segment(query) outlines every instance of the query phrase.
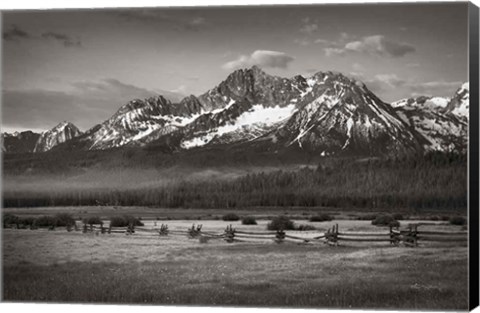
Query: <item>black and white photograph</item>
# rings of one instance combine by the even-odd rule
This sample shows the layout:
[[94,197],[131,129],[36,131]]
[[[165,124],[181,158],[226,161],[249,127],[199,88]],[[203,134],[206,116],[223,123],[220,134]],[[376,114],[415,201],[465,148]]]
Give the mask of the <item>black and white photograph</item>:
[[[471,171],[472,161],[478,163],[478,134],[470,134],[472,124],[478,133],[478,7],[469,1],[447,2],[408,2],[301,4],[81,8],[1,10],[2,97],[1,101],[2,231],[2,302],[259,308],[440,311],[466,311],[472,308],[472,284],[479,282],[469,267],[479,259],[470,259],[471,234],[478,233],[478,200],[471,200],[469,180],[478,182],[478,173]],[[470,88],[474,113],[470,112]]]

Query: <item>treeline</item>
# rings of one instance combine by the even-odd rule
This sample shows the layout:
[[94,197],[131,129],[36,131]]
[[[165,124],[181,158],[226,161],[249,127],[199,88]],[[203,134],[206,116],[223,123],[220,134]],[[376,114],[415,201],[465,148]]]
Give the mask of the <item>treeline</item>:
[[306,167],[296,171],[279,171],[254,173],[232,180],[205,181],[197,182],[182,181],[167,187],[111,189],[87,189],[66,191],[36,192],[11,192],[4,194],[4,207],[108,205],[127,206],[153,206],[175,208],[233,208],[256,207],[317,207],[386,209],[431,210],[464,210],[467,206],[467,163],[464,155],[432,153],[420,158],[390,159],[326,159],[315,167]]

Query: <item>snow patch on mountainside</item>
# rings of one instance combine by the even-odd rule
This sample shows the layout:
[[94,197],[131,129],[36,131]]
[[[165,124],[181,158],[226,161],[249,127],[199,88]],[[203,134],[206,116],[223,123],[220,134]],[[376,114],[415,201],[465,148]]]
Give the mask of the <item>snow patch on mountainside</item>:
[[295,110],[295,105],[291,104],[285,107],[279,107],[278,105],[274,107],[264,107],[261,105],[255,105],[248,111],[243,113],[231,124],[224,125],[212,130],[205,134],[185,141],[181,143],[182,148],[189,149],[191,148],[205,145],[212,141],[214,138],[218,138],[226,134],[234,132],[243,129],[257,126],[268,126],[279,122],[287,118],[293,114]]

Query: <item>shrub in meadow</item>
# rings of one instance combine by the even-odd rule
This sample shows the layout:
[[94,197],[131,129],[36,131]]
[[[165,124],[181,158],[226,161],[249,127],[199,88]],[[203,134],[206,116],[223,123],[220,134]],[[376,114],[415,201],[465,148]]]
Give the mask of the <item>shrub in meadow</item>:
[[392,217],[396,220],[398,221],[399,220],[404,220],[404,219],[403,215],[399,213],[394,213]]
[[230,213],[226,214],[222,216],[222,220],[227,221],[236,221],[240,220],[240,218],[237,214],[233,213]]
[[45,216],[41,216],[35,219],[35,226],[40,227],[53,227],[57,226],[57,220],[54,216],[50,216],[46,215]]
[[389,215],[379,215],[372,221],[372,225],[380,226],[384,226],[399,227],[400,225],[400,223],[396,220],[395,220],[393,216]]
[[295,226],[293,221],[289,220],[291,219],[286,216],[282,215],[273,218],[270,223],[267,224],[267,229],[270,230],[295,230]]
[[315,215],[310,217],[309,220],[311,222],[317,222],[332,221],[333,219],[333,217],[327,214],[322,214],[318,215]]
[[256,219],[252,216],[247,216],[242,218],[242,224],[245,225],[257,225],[257,223]]
[[131,224],[134,226],[144,226],[144,224],[139,219],[129,215],[125,215],[123,216],[114,216],[110,218],[110,226],[115,227],[126,227],[130,225]]
[[301,224],[294,228],[299,231],[309,231],[316,230],[316,227],[312,225],[305,224]]
[[75,225],[75,220],[73,216],[71,214],[67,213],[58,213],[60,214],[56,214],[55,217],[57,221],[57,225],[55,225],[61,227],[64,226],[71,226]]
[[20,223],[26,226],[31,226],[35,224],[36,219],[32,217],[24,217],[19,219],[19,223]]
[[89,216],[91,217],[84,218],[83,221],[84,224],[93,225],[103,225],[103,221],[101,220],[99,216]]
[[19,220],[19,217],[15,215],[8,213],[4,214],[3,215],[3,225],[4,229],[7,225],[13,224],[17,224]]
[[357,216],[357,220],[368,220],[372,221],[376,219],[377,217],[377,215],[375,214],[365,214],[367,215],[362,215],[358,217]]
[[460,216],[453,216],[455,217],[451,217],[449,221],[451,225],[461,225],[459,226],[465,225],[467,224],[467,220],[464,217]]

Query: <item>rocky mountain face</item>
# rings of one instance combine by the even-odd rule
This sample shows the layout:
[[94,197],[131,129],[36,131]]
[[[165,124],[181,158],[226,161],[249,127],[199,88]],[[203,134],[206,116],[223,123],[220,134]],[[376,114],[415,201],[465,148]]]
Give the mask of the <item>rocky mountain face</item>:
[[87,131],[84,135],[79,137],[71,142],[84,149],[94,150],[111,148],[129,145],[139,145],[171,133],[185,126],[201,115],[204,109],[202,105],[195,96],[190,96],[183,99],[175,105],[161,95],[143,100],[136,99],[131,101],[119,109],[111,118]]
[[23,132],[16,132],[11,134],[9,133],[2,133],[1,136],[2,148],[2,152],[9,153],[29,153],[33,152],[37,141],[40,136],[40,134],[29,131]]
[[49,130],[42,133],[38,139],[35,145],[33,152],[44,152],[49,150],[56,146],[80,135],[81,133],[79,129],[76,126],[69,122],[64,121],[53,128]]
[[358,154],[367,155],[402,155],[421,151],[455,149],[464,145],[467,137],[466,131],[468,122],[468,84],[463,85],[452,98],[424,97],[401,100],[391,104],[384,103],[361,82],[334,72],[319,72],[309,77],[297,76],[290,78],[272,76],[255,67],[235,71],[217,86],[197,97],[192,95],[174,103],[162,96],[153,97],[143,100],[132,100],[120,108],[112,117],[82,134],[76,132],[48,144],[45,138],[35,151],[45,151],[56,145],[58,149],[102,150],[116,147],[153,145],[167,147],[171,150],[181,150],[216,145],[243,144],[274,152],[284,149],[300,149],[323,155]]
[[422,97],[406,99],[391,103],[400,118],[421,136],[421,142],[425,151],[466,151],[468,143],[468,106],[469,98],[468,83],[464,83],[451,98],[431,97]]
[[468,121],[469,115],[469,83],[467,82],[462,85],[456,92],[447,105],[445,109],[445,113],[450,113],[459,117],[466,118]]
[[338,73],[326,72],[320,72],[307,79],[306,89],[303,93],[296,111],[288,121],[269,136],[274,141],[286,146],[297,146],[303,149],[317,151],[322,155],[329,155],[341,153],[386,154],[410,153],[416,150],[417,144],[415,137],[398,117],[393,109],[377,97],[362,83]]

